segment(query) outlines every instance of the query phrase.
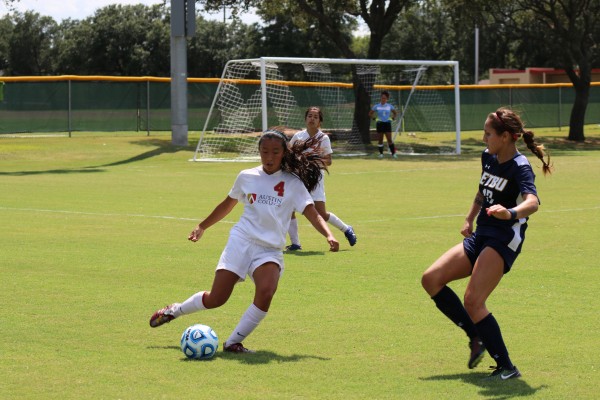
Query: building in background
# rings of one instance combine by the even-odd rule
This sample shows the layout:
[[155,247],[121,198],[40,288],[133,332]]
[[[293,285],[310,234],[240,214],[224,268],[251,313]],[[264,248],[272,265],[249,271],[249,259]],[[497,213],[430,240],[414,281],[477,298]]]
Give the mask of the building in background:
[[[532,67],[524,70],[510,69],[490,69],[489,80],[489,84],[543,84],[566,83],[571,83],[568,76],[564,70],[551,68],[538,68]],[[600,69],[592,69],[591,82],[600,82]]]

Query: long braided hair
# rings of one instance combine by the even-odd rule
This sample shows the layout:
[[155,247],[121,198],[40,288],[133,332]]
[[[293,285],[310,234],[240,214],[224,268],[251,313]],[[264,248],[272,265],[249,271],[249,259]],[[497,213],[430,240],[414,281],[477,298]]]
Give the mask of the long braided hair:
[[288,138],[282,131],[275,129],[269,129],[262,134],[258,144],[259,148],[263,139],[276,139],[281,140],[284,149],[284,153],[281,165],[281,169],[295,175],[301,180],[308,191],[310,192],[315,189],[322,178],[321,170],[328,170],[320,154],[320,141],[316,136],[305,141],[298,141],[288,148]]
[[527,148],[541,160],[543,164],[542,170],[544,175],[552,172],[553,167],[550,163],[550,157],[545,150],[544,145],[537,143],[534,138],[534,133],[529,130],[525,130],[524,124],[520,116],[515,111],[502,107],[488,115],[488,119],[490,119],[492,127],[500,134],[506,130],[512,137],[512,139],[515,143],[522,135]]

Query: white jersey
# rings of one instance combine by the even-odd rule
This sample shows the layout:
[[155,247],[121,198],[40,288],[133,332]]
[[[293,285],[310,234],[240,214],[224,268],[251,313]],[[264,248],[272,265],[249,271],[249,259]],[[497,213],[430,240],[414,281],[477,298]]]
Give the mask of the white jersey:
[[261,245],[267,247],[284,249],[286,237],[292,212],[302,213],[308,204],[313,204],[313,200],[301,180],[296,176],[281,170],[270,175],[265,173],[262,166],[240,171],[228,196],[244,204],[244,211],[239,221],[232,229]]

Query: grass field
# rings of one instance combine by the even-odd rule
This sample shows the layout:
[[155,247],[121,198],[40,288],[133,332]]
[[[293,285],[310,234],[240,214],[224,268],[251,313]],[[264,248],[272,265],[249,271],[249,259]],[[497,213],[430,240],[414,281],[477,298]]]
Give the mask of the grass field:
[[[150,329],[147,321],[155,309],[210,287],[215,266],[230,229],[241,213],[240,205],[224,221],[209,229],[199,243],[187,242],[188,232],[226,196],[239,170],[256,164],[188,162],[196,145],[172,149],[169,136],[118,134],[47,137],[0,136],[0,305],[0,398],[14,399],[480,399],[596,399],[600,365],[600,275],[597,254],[600,250],[600,128],[592,125],[586,131],[588,144],[565,143],[566,131],[544,130],[535,131],[552,153],[556,173],[543,178],[538,160],[531,156],[542,206],[532,217],[522,255],[487,303],[499,322],[512,358],[523,374],[523,378],[492,385],[482,380],[494,363],[488,355],[476,370],[467,369],[467,337],[438,311],[419,284],[422,271],[444,251],[461,240],[459,229],[477,189],[481,132],[464,133],[465,152],[459,156],[336,159],[327,178],[328,208],[355,228],[359,242],[351,249],[340,232],[341,252],[329,254],[325,240],[300,218],[303,252],[285,255],[286,270],[268,316],[245,344],[259,352],[241,357],[220,352],[210,361],[187,361],[178,347],[182,330],[196,322],[211,325],[224,341],[252,300],[253,284],[240,284],[225,307],[180,318],[158,329]],[[466,283],[461,281],[451,285],[461,296]]]

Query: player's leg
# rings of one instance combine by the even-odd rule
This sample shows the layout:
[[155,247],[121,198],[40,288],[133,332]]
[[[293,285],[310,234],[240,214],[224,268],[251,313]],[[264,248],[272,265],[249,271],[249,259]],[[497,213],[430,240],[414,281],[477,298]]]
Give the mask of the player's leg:
[[383,142],[383,132],[380,131],[380,123],[377,123],[377,131],[378,145],[379,157],[382,158],[383,156],[383,151],[384,147]]
[[291,245],[287,246],[286,250],[290,251],[301,250],[302,248],[300,244],[299,235],[298,225],[298,221],[294,212],[293,212],[291,217],[290,224],[288,230],[288,234],[290,238]]
[[272,300],[277,288],[280,275],[280,266],[274,262],[267,262],[256,269],[253,274],[253,279],[255,283],[255,294],[253,302],[245,312],[230,336],[224,344],[224,351],[240,353],[251,352],[242,345],[242,341],[246,339],[254,330],[266,316]]
[[238,275],[230,271],[219,269],[215,273],[211,291],[201,291],[194,294],[182,303],[174,303],[155,312],[150,319],[150,327],[156,327],[165,324],[182,315],[189,314],[202,310],[210,309],[218,307],[226,303],[239,279]]
[[391,131],[386,131],[385,134],[388,146],[391,154],[393,158],[397,157],[396,152],[396,148],[394,143],[392,139],[392,135]]
[[518,377],[520,373],[512,363],[503,339],[500,328],[496,320],[487,308],[485,302],[502,279],[504,272],[504,260],[496,250],[490,247],[485,247],[480,254],[474,266],[473,271],[465,292],[465,307],[475,324],[480,337],[492,358],[497,362],[497,368],[491,376],[495,378],[499,377],[506,379]]
[[422,277],[422,285],[442,313],[464,331],[469,339],[469,344],[470,352],[468,364],[468,368],[474,368],[481,360],[485,351],[485,347],[480,339],[475,325],[461,301],[454,291],[446,285],[450,282],[467,277],[471,274],[472,264],[465,252],[463,243],[460,243],[450,249],[434,262],[424,273]]
[[326,205],[325,201],[319,201],[315,200],[314,204],[317,211],[325,221],[342,231],[348,240],[351,246],[355,245],[357,241],[357,238],[352,226],[348,225],[333,213],[326,210]]

